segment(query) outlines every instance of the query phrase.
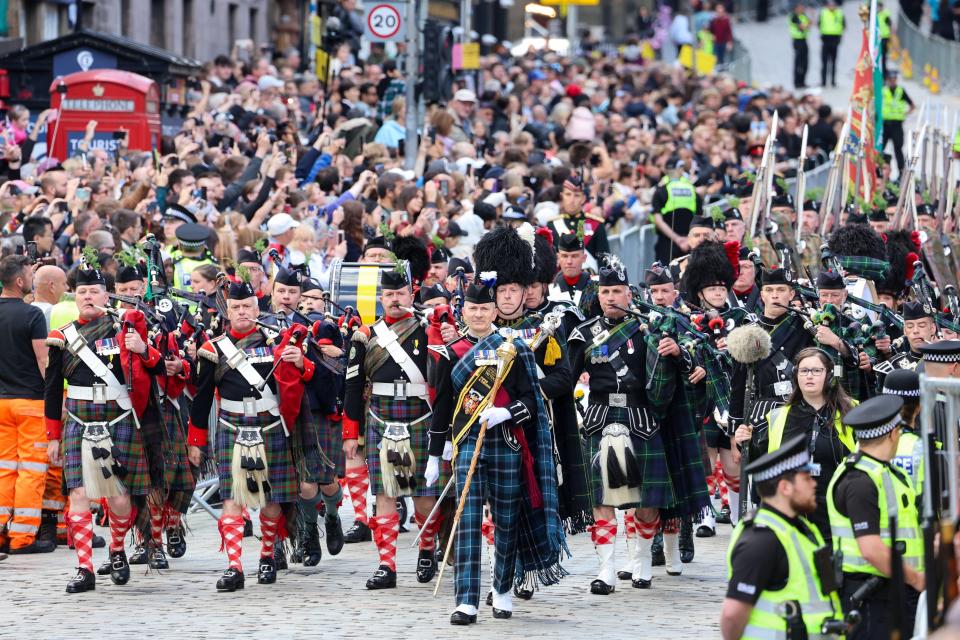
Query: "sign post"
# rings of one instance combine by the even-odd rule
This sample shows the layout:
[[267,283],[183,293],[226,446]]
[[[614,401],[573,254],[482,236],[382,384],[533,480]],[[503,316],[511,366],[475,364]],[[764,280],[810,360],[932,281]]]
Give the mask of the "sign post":
[[408,4],[414,4],[410,2],[395,2],[391,0],[373,0],[365,3],[365,36],[373,42],[404,41],[405,35],[405,29],[410,24],[404,25],[404,21],[410,22],[404,14]]

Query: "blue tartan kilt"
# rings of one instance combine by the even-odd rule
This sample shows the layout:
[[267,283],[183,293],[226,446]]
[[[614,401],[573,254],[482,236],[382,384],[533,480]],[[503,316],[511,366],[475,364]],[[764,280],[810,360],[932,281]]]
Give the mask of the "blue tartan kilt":
[[345,457],[342,447],[342,429],[339,422],[332,421],[326,416],[314,413],[307,422],[303,436],[305,476],[303,481],[326,485],[335,482],[338,477],[345,475]]
[[[675,501],[672,483],[660,430],[647,439],[643,439],[632,432],[630,437],[635,459],[641,472],[640,502],[618,505],[603,505],[603,481],[600,460],[602,428],[585,439],[590,470],[590,483],[594,506],[613,506],[621,509],[636,508],[667,508],[672,506]],[[606,420],[607,424],[617,423],[628,424],[627,409],[610,406]]]
[[[267,457],[268,477],[271,489],[268,501],[275,503],[288,503],[296,501],[299,495],[299,481],[291,452],[282,426],[278,425],[262,434]],[[217,424],[216,446],[216,455],[221,497],[225,500],[232,499],[232,457],[236,433],[221,422]],[[237,427],[268,426],[280,419],[268,413],[261,413],[252,417],[220,411],[218,417]]]
[[[165,397],[162,401],[162,419],[166,429],[166,440],[164,444],[164,467],[165,485],[168,492],[187,492],[192,493],[196,484],[188,459],[186,436],[182,423],[179,410]],[[182,397],[180,402],[184,401]]]
[[[129,495],[146,495],[150,486],[149,469],[140,435],[132,413],[109,428],[114,447],[118,450],[117,462],[128,472],[122,482]],[[64,472],[66,487],[69,490],[83,486],[83,478],[81,449],[83,426],[66,414],[63,432]],[[67,398],[66,403],[66,411],[85,422],[112,421],[125,412],[114,401],[96,405],[88,401]]]
[[[428,417],[410,428],[410,445],[416,461],[416,486],[411,494],[415,497],[438,497],[450,479],[450,464],[442,460],[439,481],[431,487],[427,487],[424,473],[428,457],[428,433],[431,421]],[[429,404],[418,398],[410,398],[403,400],[371,395],[369,410],[384,420],[399,422],[412,422],[426,415],[430,411]],[[383,426],[368,414],[367,419],[365,446],[366,458],[371,485],[372,495],[384,495],[384,488],[379,454]]]

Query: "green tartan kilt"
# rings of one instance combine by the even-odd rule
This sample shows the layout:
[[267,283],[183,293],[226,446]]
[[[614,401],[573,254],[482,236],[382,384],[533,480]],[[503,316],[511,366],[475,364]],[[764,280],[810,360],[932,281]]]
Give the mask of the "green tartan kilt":
[[[186,441],[186,435],[182,424],[180,410],[175,407],[168,398],[163,398],[162,403],[162,419],[166,429],[166,438],[164,444],[164,469],[165,487],[169,493],[178,492],[193,492],[196,484],[189,462]],[[180,402],[184,401],[182,397]]]
[[[288,503],[296,501],[299,495],[299,480],[289,445],[282,426],[278,425],[262,434],[267,459],[268,479],[271,489],[268,501],[274,503]],[[216,455],[221,497],[225,500],[232,499],[232,457],[236,433],[219,421],[217,427],[216,446]],[[252,417],[220,411],[219,418],[237,427],[268,426],[280,419],[268,413],[261,413]]]
[[[117,462],[128,472],[122,481],[127,493],[134,496],[145,495],[150,487],[149,470],[141,438],[132,412],[109,428],[114,447],[118,450]],[[81,449],[83,426],[65,413],[65,422],[63,431],[64,477],[67,490],[83,487],[83,478]],[[114,401],[96,405],[89,401],[66,399],[66,411],[84,422],[112,421],[124,413]]]
[[[640,501],[626,504],[603,505],[603,479],[600,463],[602,428],[585,438],[590,471],[589,476],[591,492],[595,506],[611,506],[622,509],[635,508],[667,508],[672,506],[675,501],[673,488],[660,431],[655,432],[648,440],[631,433],[630,437],[635,459],[641,472]],[[606,421],[608,425],[617,422],[627,424],[627,417],[618,415],[623,409],[610,406]]]
[[[390,397],[371,395],[365,435],[366,460],[371,481],[371,494],[376,495],[384,495],[384,488],[380,458],[380,448],[383,426],[369,414],[372,413],[384,420],[411,423],[430,413],[430,406],[420,398],[413,397],[400,400]],[[451,476],[450,463],[446,461],[441,462],[440,479],[431,487],[427,487],[424,475],[428,458],[428,433],[431,422],[429,417],[410,427],[410,446],[415,459],[416,471],[415,479],[416,485],[411,493],[415,497],[429,496],[438,497]]]
[[340,422],[331,421],[326,415],[312,414],[311,418],[298,420],[298,426],[303,425],[304,429],[302,436],[304,481],[324,485],[329,485],[345,474],[345,457],[342,447],[342,430]]

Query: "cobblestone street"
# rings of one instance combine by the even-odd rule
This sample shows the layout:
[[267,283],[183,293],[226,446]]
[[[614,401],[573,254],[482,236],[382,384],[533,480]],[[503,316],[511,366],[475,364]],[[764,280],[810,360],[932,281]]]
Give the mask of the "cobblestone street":
[[[513,620],[493,620],[488,608],[481,607],[477,625],[461,631],[450,626],[447,619],[454,606],[452,576],[449,566],[437,598],[432,597],[433,584],[421,585],[415,579],[416,549],[410,549],[417,528],[400,535],[398,549],[398,589],[376,592],[367,591],[363,585],[378,565],[373,543],[347,545],[336,558],[326,554],[316,569],[293,565],[271,586],[256,585],[256,560],[260,542],[254,538],[245,539],[246,590],[230,594],[218,594],[213,587],[226,562],[225,555],[217,552],[220,543],[215,521],[203,511],[189,515],[188,550],[184,559],[170,559],[171,569],[162,573],[135,566],[128,586],[114,586],[107,577],[99,577],[96,592],[72,596],[63,593],[66,582],[73,574],[75,553],[62,546],[52,554],[10,557],[0,565],[0,638],[62,637],[71,639],[115,637],[186,638],[234,638],[258,632],[267,638],[352,637],[368,633],[388,637],[429,638],[435,631],[449,638],[452,632],[472,637],[574,638],[578,637],[705,638],[719,638],[718,615],[725,588],[725,551],[731,527],[720,525],[717,538],[698,539],[695,562],[685,565],[683,577],[667,577],[662,567],[655,568],[653,589],[640,592],[621,580],[616,592],[607,598],[589,594],[589,583],[595,576],[596,562],[588,533],[567,539],[573,556],[563,563],[571,574],[561,584],[538,592],[530,602],[515,599]],[[625,561],[621,522],[617,553],[620,567]],[[352,519],[352,512],[346,504],[340,513],[347,527]],[[105,548],[94,551],[96,566],[106,558]],[[99,535],[108,536],[108,530],[98,529]]]

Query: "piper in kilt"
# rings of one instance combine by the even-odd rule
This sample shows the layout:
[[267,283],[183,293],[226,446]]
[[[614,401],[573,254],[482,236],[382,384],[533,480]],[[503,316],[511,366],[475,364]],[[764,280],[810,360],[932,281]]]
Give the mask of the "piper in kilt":
[[[493,617],[506,619],[512,616],[511,590],[515,586],[531,589],[556,583],[565,573],[558,561],[564,535],[558,513],[556,477],[552,438],[542,399],[536,390],[537,378],[535,357],[522,339],[506,340],[491,324],[496,316],[495,273],[481,272],[481,282],[468,286],[462,313],[468,333],[444,347],[437,368],[437,397],[430,435],[430,456],[426,470],[427,482],[433,487],[439,479],[442,453],[452,444],[457,495],[461,495],[468,476],[472,479],[455,536],[455,589],[457,606],[450,618],[451,624],[464,625],[476,622],[480,591],[483,504],[488,501],[494,526],[495,561],[493,575]],[[471,466],[482,422],[487,428],[474,471]],[[511,363],[503,353],[516,352]]]
[[[662,432],[663,420],[677,390],[677,359],[683,353],[673,338],[644,335],[637,319],[627,317],[624,310],[631,305],[631,294],[625,268],[616,257],[606,256],[606,264],[600,268],[599,297],[603,315],[581,324],[569,337],[571,368],[575,379],[585,372],[590,376],[589,404],[583,421],[588,459],[590,463],[594,521],[591,532],[600,564],[599,576],[591,583],[591,593],[607,596],[615,590],[616,576],[614,553],[617,525],[615,509],[636,508],[634,516],[640,536],[636,551],[638,562],[632,572],[633,586],[648,589],[652,581],[651,544],[659,526],[659,510],[676,507],[679,496],[674,486]],[[690,370],[690,361],[684,360],[684,370]]]
[[589,271],[584,268],[587,258],[582,227],[575,233],[564,233],[559,236],[557,242],[558,249],[557,256],[560,269],[549,288],[549,299],[554,300],[571,302],[579,308],[586,318],[596,317],[600,311],[597,299],[597,285]]
[[304,433],[313,436],[307,444],[306,466],[309,470],[307,476],[302,478],[298,508],[298,546],[304,566],[317,566],[321,557],[318,523],[318,508],[322,501],[325,512],[324,524],[327,550],[332,555],[337,555],[345,544],[338,509],[344,495],[337,478],[345,473],[340,420],[340,392],[343,385],[343,367],[339,360],[343,354],[343,338],[337,326],[324,319],[323,314],[314,312],[301,313],[297,310],[303,297],[321,294],[320,285],[308,278],[302,278],[298,272],[280,268],[274,278],[271,299],[277,312],[282,315],[282,323],[289,325],[299,322],[311,328],[311,346],[305,356],[316,365],[314,376],[305,384],[305,393],[309,406],[309,421]]
[[277,346],[255,324],[259,311],[256,295],[249,283],[242,280],[229,287],[227,310],[231,330],[198,348],[197,393],[192,406],[187,440],[191,462],[199,467],[202,447],[206,447],[211,408],[216,393],[220,397],[217,417],[215,457],[217,464],[223,508],[219,526],[229,565],[217,582],[217,590],[232,592],[245,586],[241,559],[244,522],[242,512],[244,507],[259,507],[262,539],[258,576],[259,584],[273,584],[276,580],[275,546],[286,528],[281,506],[297,501],[303,469],[299,474],[291,449],[297,447],[288,436],[297,435],[301,443],[307,436],[297,429],[302,412],[304,383],[314,376],[315,365],[304,357],[302,348],[307,330],[298,324],[283,333]]
[[[122,327],[104,312],[108,302],[106,282],[92,255],[77,275],[76,299],[80,319],[50,333],[48,338],[49,356],[45,377],[45,415],[51,464],[57,465],[63,460],[65,483],[70,499],[70,510],[66,518],[74,543],[79,563],[78,574],[66,585],[68,594],[95,589],[92,559],[93,524],[89,501],[106,497],[111,514],[110,575],[115,585],[127,584],[131,572],[124,550],[124,537],[137,516],[130,497],[146,495],[149,486],[148,470],[139,429],[139,419],[145,408],[150,376],[161,369],[159,352],[146,344],[146,324],[140,311],[126,311]],[[67,382],[65,417],[63,396],[64,382]]]
[[[344,449],[348,458],[356,457],[360,432],[364,429],[367,467],[372,481],[371,490],[376,499],[376,515],[371,525],[380,560],[379,567],[366,584],[367,589],[395,588],[396,584],[396,547],[400,524],[396,506],[397,497],[412,496],[418,523],[423,523],[436,502],[440,489],[427,486],[423,474],[427,457],[427,432],[429,428],[431,412],[427,382],[428,336],[419,319],[411,313],[414,296],[404,262],[398,262],[396,270],[383,272],[381,279],[383,318],[370,327],[362,327],[354,333],[351,343],[347,370],[343,427]],[[426,583],[433,579],[437,568],[435,553],[436,539],[443,519],[435,516],[427,525],[421,538],[417,570],[417,582]]]

